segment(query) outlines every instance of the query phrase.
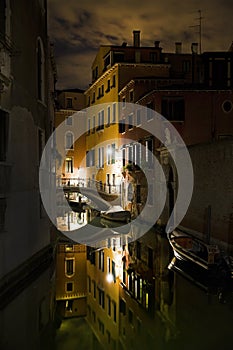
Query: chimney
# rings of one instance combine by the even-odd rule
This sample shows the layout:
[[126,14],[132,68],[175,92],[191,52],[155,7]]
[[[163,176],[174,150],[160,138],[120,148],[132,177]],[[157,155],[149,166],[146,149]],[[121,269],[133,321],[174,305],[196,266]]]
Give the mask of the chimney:
[[158,48],[160,44],[160,41],[154,41],[154,47]]
[[197,54],[198,52],[198,43],[192,43],[191,46],[191,51],[193,54]]
[[133,33],[133,46],[136,47],[140,47],[140,31],[138,30],[134,30]]
[[175,53],[177,54],[181,54],[182,52],[182,42],[176,42],[175,45]]

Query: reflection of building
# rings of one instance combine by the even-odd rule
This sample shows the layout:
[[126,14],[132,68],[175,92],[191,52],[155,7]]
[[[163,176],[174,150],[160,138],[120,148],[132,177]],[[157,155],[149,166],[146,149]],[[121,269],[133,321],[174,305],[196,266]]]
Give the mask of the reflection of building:
[[[32,5],[30,1],[23,0],[19,2],[6,0],[1,2],[0,9],[0,242],[0,268],[1,332],[0,347],[6,349],[20,347],[25,349],[29,347],[36,349],[43,348],[42,341],[52,317],[51,300],[51,290],[37,286],[38,281],[44,278],[52,284],[52,270],[48,269],[52,259],[52,251],[50,233],[50,225],[41,203],[39,187],[39,171],[40,160],[45,142],[52,131],[53,123],[53,105],[55,70],[52,53],[47,34],[47,15],[46,2],[37,0]],[[30,346],[28,338],[24,334],[25,328],[35,343]],[[21,335],[16,328],[18,323],[24,327]],[[8,318],[15,321],[9,325]]]
[[57,144],[62,142],[66,151],[66,156],[64,161],[60,160],[58,156],[57,161],[57,168],[63,167],[59,173],[61,173],[65,183],[70,179],[70,184],[73,184],[72,178],[84,178],[85,176],[84,166],[85,158],[85,135],[83,135],[77,140],[75,140],[74,131],[75,128],[79,128],[79,118],[74,114],[78,111],[81,111],[84,107],[84,97],[83,90],[77,89],[66,89],[68,90],[57,91],[57,103],[55,115],[55,127],[57,127],[62,123],[64,123],[64,134],[61,140],[56,140]]
[[61,241],[61,238],[57,248],[56,279],[56,294],[57,308],[60,314],[65,317],[85,316],[86,314],[86,246],[79,244],[72,244],[68,239]]
[[108,248],[96,250],[88,247],[87,254],[87,319],[89,324],[90,324],[95,336],[94,342],[101,344],[107,349],[117,349],[119,326],[119,278],[122,254],[122,250],[119,239],[112,239],[112,248]]

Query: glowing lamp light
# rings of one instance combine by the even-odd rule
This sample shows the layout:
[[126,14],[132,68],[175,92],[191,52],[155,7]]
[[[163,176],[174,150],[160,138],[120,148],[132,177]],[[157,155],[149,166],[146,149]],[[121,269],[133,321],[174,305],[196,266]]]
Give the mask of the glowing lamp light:
[[113,281],[113,275],[111,274],[107,274],[106,278],[108,283],[114,282]]

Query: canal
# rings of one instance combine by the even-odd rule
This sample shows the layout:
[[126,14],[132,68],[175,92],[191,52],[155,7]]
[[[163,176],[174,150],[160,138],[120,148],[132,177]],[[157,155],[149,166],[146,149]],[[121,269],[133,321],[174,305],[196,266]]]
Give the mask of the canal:
[[[23,349],[55,349],[59,350],[88,349],[152,349],[167,350],[186,349],[190,350],[199,349],[231,349],[233,342],[233,295],[231,290],[221,299],[217,290],[212,290],[192,278],[192,271],[178,272],[167,269],[174,255],[166,236],[154,227],[141,237],[131,230],[130,234],[117,234],[111,227],[104,246],[89,247],[71,241],[64,236],[60,236],[56,249],[55,264],[50,266],[38,276],[13,300],[1,311],[0,324],[1,333],[0,348],[4,350]],[[88,218],[92,219],[90,214],[81,215],[73,212],[61,220],[63,226],[81,224]]]

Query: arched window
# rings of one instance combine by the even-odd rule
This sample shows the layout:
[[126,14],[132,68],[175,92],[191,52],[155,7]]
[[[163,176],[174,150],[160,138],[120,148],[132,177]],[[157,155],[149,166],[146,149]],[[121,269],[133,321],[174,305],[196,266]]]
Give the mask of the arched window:
[[44,102],[45,94],[45,90],[44,92],[45,86],[45,61],[43,44],[41,38],[38,38],[37,43],[37,96],[40,101]]
[[74,139],[73,136],[73,133],[71,132],[67,132],[65,136],[65,148],[67,149],[71,149],[75,148],[73,146]]

